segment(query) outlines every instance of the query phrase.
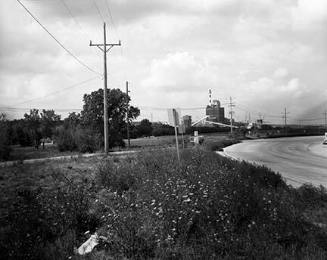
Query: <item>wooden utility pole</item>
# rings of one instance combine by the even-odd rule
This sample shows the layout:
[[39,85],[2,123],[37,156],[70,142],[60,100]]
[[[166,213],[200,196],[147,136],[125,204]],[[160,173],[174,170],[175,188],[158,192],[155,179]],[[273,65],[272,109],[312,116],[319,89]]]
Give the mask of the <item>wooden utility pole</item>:
[[325,126],[325,131],[327,131],[327,111],[324,112]]
[[[129,101],[128,99],[126,116],[127,126],[127,134],[128,144],[128,148],[130,148],[130,136],[129,121]],[[128,89],[128,81],[126,81],[126,93],[128,98],[129,98],[129,93],[130,91]]]
[[105,153],[108,153],[109,147],[109,130],[108,126],[109,120],[108,116],[107,87],[107,53],[109,50],[115,46],[120,46],[121,42],[114,44],[108,44],[106,41],[106,24],[105,22],[103,27],[104,31],[104,43],[102,44],[93,44],[91,40],[90,42],[90,46],[95,46],[97,47],[103,52],[104,56],[104,106],[104,143]]
[[284,115],[282,116],[284,119],[284,128],[286,135],[287,133],[287,114],[289,114],[289,111],[288,113],[285,107],[284,109]]
[[179,124],[179,115],[176,110],[177,109],[173,109],[174,126],[175,132],[176,145],[177,153],[178,161],[180,162],[179,144],[178,141],[178,133],[177,128]]
[[233,108],[235,105],[232,101],[232,97],[230,97],[230,102],[229,104],[230,110],[229,114],[230,112],[230,131],[232,135],[233,132],[233,112],[234,114]]

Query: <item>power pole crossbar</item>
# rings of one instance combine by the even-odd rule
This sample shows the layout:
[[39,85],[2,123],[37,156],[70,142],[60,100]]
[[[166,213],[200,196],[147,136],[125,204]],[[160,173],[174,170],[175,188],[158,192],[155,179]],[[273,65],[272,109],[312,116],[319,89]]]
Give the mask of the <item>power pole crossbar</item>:
[[108,112],[107,91],[107,52],[112,48],[115,46],[121,46],[121,42],[112,44],[113,43],[107,43],[106,40],[106,24],[105,22],[103,27],[104,33],[104,43],[102,44],[93,44],[91,40],[90,42],[90,46],[95,46],[97,47],[103,52],[104,56],[104,143],[105,153],[108,153],[109,147],[109,132],[108,125],[109,121],[108,116]]

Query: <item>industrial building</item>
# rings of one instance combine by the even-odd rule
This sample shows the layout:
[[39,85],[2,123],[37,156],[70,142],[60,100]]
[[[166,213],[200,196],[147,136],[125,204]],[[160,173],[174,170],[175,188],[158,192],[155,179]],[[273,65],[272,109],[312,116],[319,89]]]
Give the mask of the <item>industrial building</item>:
[[209,121],[211,121],[221,123],[225,123],[225,111],[223,106],[222,108],[219,100],[215,100],[211,101],[211,90],[209,90],[209,104],[206,108],[206,116],[208,116]]
[[189,115],[185,115],[184,117],[183,115],[182,121],[183,119],[183,123],[185,127],[185,129],[186,129],[190,128],[192,125],[192,117]]

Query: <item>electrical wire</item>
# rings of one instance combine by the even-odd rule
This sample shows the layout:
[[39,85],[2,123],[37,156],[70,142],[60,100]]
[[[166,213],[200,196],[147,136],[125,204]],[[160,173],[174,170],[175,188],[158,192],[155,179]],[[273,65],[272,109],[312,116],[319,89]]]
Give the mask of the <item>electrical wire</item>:
[[62,44],[51,32],[39,21],[31,12],[20,0],[16,0],[26,11],[46,32],[55,40],[58,45],[62,48],[79,63],[90,71],[101,76],[102,76],[102,74],[94,70],[83,62]]
[[55,94],[60,93],[64,91],[66,91],[72,88],[74,88],[81,85],[94,80],[97,79],[98,79],[98,77],[94,77],[89,79],[88,79],[78,83],[76,83],[67,87],[61,89],[56,91],[51,92],[46,95],[28,100],[18,103],[17,103],[12,106],[15,106],[28,103],[32,101],[33,101],[46,98]]
[[105,20],[104,17],[100,11],[100,10],[95,0],[92,0],[93,3],[100,17],[100,20],[102,17],[102,22],[106,21]]
[[119,37],[116,26],[114,22],[114,21],[110,7],[109,2],[109,0],[104,0],[107,10],[108,15],[109,13],[109,18],[114,28],[116,34],[118,38],[119,38]]
[[76,17],[73,14],[70,7],[69,7],[65,1],[66,0],[60,0],[60,1],[67,11],[68,13],[74,21],[79,28],[79,29],[82,33],[85,39],[87,39],[88,42],[90,40],[87,38],[90,38],[88,34],[85,31],[81,25],[78,21]]

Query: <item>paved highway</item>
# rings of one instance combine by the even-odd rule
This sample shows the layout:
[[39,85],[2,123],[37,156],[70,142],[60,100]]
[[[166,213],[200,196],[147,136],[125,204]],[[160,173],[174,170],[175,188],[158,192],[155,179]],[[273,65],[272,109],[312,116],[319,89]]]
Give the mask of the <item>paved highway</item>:
[[302,137],[280,138],[273,139],[247,140],[239,144],[233,145],[224,149],[224,154],[233,158],[253,162],[258,164],[262,164],[281,174],[290,185],[299,186],[304,183],[311,183],[315,185],[322,185],[327,187],[327,145],[322,145],[323,136],[311,136],[309,137]]

